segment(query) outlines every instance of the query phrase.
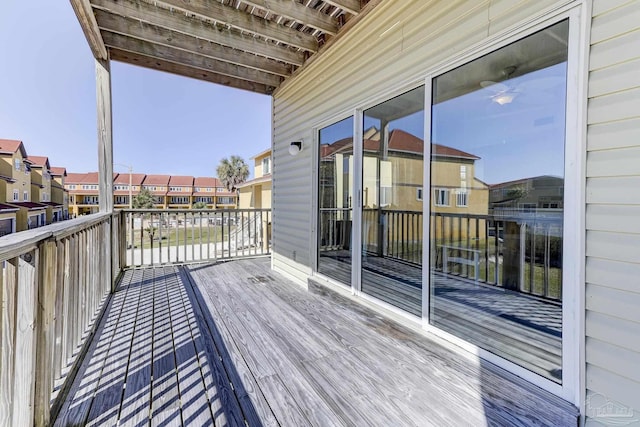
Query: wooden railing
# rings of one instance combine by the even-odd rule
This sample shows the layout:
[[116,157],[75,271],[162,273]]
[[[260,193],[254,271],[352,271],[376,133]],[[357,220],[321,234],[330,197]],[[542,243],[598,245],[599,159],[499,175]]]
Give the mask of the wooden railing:
[[140,266],[211,261],[252,256],[269,255],[271,246],[271,211],[267,209],[226,209],[216,210],[204,209],[200,210],[190,209],[159,209],[139,210],[121,210],[120,246],[121,262],[123,266]]
[[6,236],[0,238],[0,261],[2,265],[0,289],[0,411],[0,426],[47,426],[59,409],[62,397],[69,388],[105,307],[120,270],[117,240],[119,223],[117,213],[92,215]]

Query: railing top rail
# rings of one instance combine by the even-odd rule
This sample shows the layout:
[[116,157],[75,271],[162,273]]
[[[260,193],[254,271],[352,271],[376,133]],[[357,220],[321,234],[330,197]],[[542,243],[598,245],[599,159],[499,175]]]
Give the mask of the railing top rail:
[[112,213],[98,213],[52,224],[34,229],[10,234],[0,237],[0,261],[6,260],[30,251],[37,243],[51,238],[60,239],[104,221],[112,216]]
[[194,209],[190,208],[162,209],[127,209],[118,209],[117,212],[132,213],[201,213],[208,213],[213,214],[218,213],[241,212],[267,212],[272,210],[268,208],[256,208],[234,209]]

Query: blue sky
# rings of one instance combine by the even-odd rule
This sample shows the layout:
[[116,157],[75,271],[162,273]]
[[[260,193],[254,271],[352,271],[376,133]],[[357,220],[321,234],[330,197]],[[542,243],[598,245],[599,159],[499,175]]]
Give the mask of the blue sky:
[[[97,171],[97,145],[94,61],[69,1],[46,1],[8,0],[0,17],[0,138],[23,140],[28,154],[48,156],[52,166],[65,166],[69,172]],[[271,98],[260,95],[160,72],[113,62],[112,73],[114,148],[114,162],[133,166],[134,172],[182,175],[213,176],[220,159],[234,154],[242,156],[251,166],[250,157],[270,147],[271,141]],[[126,172],[126,167],[115,165],[115,171]]]

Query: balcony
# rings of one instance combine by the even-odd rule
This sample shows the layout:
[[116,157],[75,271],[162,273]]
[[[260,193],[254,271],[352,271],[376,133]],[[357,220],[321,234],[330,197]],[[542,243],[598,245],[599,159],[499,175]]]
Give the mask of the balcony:
[[308,290],[270,269],[269,210],[177,211],[133,211],[98,214],[0,238],[0,256],[3,260],[0,395],[0,425],[350,425],[576,425],[577,412],[571,405],[496,367],[445,345],[433,337],[399,324],[321,286],[310,284]]

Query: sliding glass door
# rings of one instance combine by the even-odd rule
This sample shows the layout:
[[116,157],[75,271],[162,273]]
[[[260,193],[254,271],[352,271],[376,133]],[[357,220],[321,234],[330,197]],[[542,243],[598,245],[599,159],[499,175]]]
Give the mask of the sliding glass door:
[[350,117],[319,130],[318,201],[318,272],[351,287],[352,254],[353,250],[352,239],[354,192],[354,185],[353,118]]
[[361,287],[362,292],[417,316],[422,316],[422,258],[423,196],[422,192],[424,161],[424,85],[413,90],[364,111],[363,117],[362,171],[362,222]]
[[437,77],[432,82],[432,121],[430,211],[430,323],[448,332],[556,382],[562,381],[562,300],[565,128],[567,69],[568,21],[563,21]]

